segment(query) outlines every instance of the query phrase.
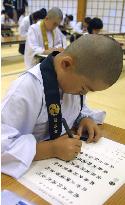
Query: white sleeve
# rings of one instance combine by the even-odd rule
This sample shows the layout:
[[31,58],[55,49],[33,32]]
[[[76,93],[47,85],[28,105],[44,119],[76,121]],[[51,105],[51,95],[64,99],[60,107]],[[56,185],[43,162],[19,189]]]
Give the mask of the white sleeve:
[[58,33],[59,37],[57,38],[60,38],[59,43],[60,46],[61,44],[61,47],[66,48],[67,47],[67,43],[66,36],[61,32],[59,28],[57,28],[57,31],[59,34]]
[[[17,90],[5,99],[2,105],[2,113],[1,117],[2,125],[2,149],[1,162],[2,160],[1,168],[2,172],[11,176],[15,178],[18,178],[27,171],[31,164],[36,152],[36,140],[32,133],[40,110],[40,104],[39,97],[42,97],[37,88],[37,84],[32,80],[33,81],[32,85],[30,82],[28,76],[26,76],[25,82],[23,81],[21,86]],[[34,99],[38,99],[38,101],[36,100]]]
[[27,19],[23,18],[25,19],[22,19],[21,23],[19,25],[19,33],[21,37],[26,38],[28,33],[28,30],[30,26],[29,21],[28,23]]
[[16,128],[14,128],[5,124],[2,124],[2,143],[1,166],[1,172],[11,176],[15,178],[19,178],[21,175],[27,171],[31,164],[36,152],[36,141],[33,135],[31,134],[21,135]]
[[61,34],[62,36],[63,48],[65,49],[67,47],[67,43],[66,36],[63,34]]
[[96,109],[90,109],[86,104],[86,96],[83,96],[83,107],[81,111],[82,117],[89,117],[93,119],[97,124],[102,124],[104,121],[106,114],[106,113],[107,112]]
[[[34,27],[35,25],[32,26],[31,25],[28,31],[27,42],[29,46],[31,51],[32,51],[34,57],[36,54],[42,53],[46,50],[45,49],[43,45],[39,45],[39,40],[38,31],[37,33]],[[42,39],[42,34],[41,37]]]
[[54,32],[54,47],[57,48],[61,48],[62,46],[61,38],[60,34],[61,30],[60,32],[58,28],[56,28]]

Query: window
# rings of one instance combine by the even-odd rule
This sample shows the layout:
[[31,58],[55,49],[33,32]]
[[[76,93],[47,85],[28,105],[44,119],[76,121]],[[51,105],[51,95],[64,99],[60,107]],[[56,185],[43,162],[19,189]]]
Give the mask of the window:
[[109,0],[88,0],[87,3],[87,7],[86,16],[89,16],[93,18],[96,17],[98,17],[102,19],[104,24],[104,28],[102,28],[106,31],[113,32],[111,31],[118,32],[125,32],[125,1],[123,0],[113,0],[115,1]]
[[27,10],[28,14],[33,12],[34,11],[39,10],[39,9],[44,7],[45,9],[46,7],[47,11],[53,7],[58,7],[62,10],[64,17],[66,13],[67,14],[73,14],[74,18],[74,20],[76,20],[77,12],[77,0],[28,0],[29,4],[28,11]]

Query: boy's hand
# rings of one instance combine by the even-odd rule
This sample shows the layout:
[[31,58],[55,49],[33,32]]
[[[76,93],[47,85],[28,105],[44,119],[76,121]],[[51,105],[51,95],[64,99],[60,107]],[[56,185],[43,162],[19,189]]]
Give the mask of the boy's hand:
[[100,139],[101,135],[100,129],[99,128],[97,124],[96,126],[96,124],[92,119],[88,118],[83,118],[80,123],[79,126],[78,131],[77,129],[77,134],[81,137],[84,132],[87,132],[89,136],[87,142],[87,143],[96,142]]
[[63,160],[68,161],[73,159],[77,156],[81,149],[82,143],[83,142],[78,139],[81,138],[77,135],[74,135],[74,138],[69,138],[68,135],[63,135],[65,136],[60,137],[55,140],[54,141],[54,145],[53,149],[54,155],[55,157]]

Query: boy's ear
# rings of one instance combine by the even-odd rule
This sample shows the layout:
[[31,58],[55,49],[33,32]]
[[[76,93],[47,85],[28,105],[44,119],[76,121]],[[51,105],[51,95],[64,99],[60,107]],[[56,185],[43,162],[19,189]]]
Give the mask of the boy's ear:
[[61,65],[62,69],[64,69],[66,71],[71,70],[73,67],[73,58],[70,56],[63,56],[63,58],[61,60]]

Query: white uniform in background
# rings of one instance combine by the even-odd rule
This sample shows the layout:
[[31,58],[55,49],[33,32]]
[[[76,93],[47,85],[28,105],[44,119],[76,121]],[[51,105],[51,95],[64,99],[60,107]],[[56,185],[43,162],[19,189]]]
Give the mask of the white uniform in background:
[[61,32],[59,28],[57,28],[59,33],[60,37],[61,44],[64,49],[67,47],[67,43],[66,36]]
[[18,21],[19,28],[20,30],[20,26],[22,22],[25,17],[24,15],[21,15]]
[[[2,107],[2,167],[1,169],[3,173],[7,174],[13,177],[18,178],[28,170],[34,158],[36,151],[36,142],[45,140],[50,139],[48,131],[48,115],[46,106],[43,82],[40,70],[40,64],[37,65],[20,76],[14,83],[3,102]],[[63,94],[63,99],[61,103],[62,111],[62,116],[66,119],[69,126],[71,128],[80,111],[80,99],[79,95]],[[85,101],[85,95],[82,103],[84,103],[82,113],[83,116],[89,116],[94,119],[98,123],[102,123],[105,117],[105,113],[101,111],[95,111],[91,110],[86,106]],[[66,132],[63,126],[62,133],[63,134]]]
[[[30,69],[31,68],[38,63],[35,58],[36,53],[37,54],[42,54],[45,50],[43,40],[42,34],[40,26],[41,21],[40,21],[30,26],[27,37],[25,49],[24,60],[26,68],[26,69]],[[61,39],[60,37],[60,33],[58,28],[57,27],[54,31],[54,46],[53,43],[53,39],[52,32],[48,31],[47,33],[48,43],[48,47],[51,48],[55,47],[56,48],[62,47]]]
[[1,24],[5,24],[5,15],[3,13],[1,16]]
[[28,30],[30,26],[30,21],[29,16],[25,16],[22,20],[20,24],[19,25],[19,33],[21,37],[26,38],[28,33]]
[[12,25],[14,24],[14,21],[11,19],[10,18],[6,19],[5,18],[5,14],[2,14],[1,17],[1,24],[5,25],[9,25],[7,26]]
[[75,25],[74,30],[74,31],[80,34],[84,33],[83,32],[82,28],[81,30],[82,22],[79,22]]
[[74,30],[76,23],[76,21],[70,21],[69,26],[70,27]]

